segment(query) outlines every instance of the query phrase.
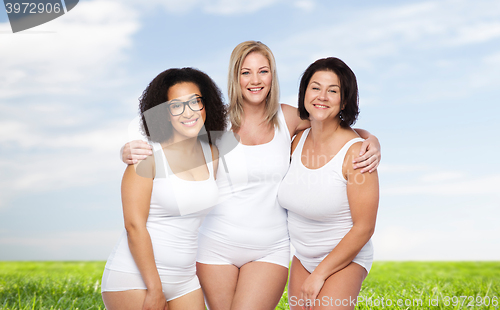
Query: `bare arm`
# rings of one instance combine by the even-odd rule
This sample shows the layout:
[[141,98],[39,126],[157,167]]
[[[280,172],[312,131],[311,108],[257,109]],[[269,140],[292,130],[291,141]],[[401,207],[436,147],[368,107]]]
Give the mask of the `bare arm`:
[[155,262],[152,243],[146,224],[149,213],[150,203],[153,181],[151,178],[145,178],[137,175],[134,166],[129,165],[126,169],[123,177],[121,190],[124,219],[128,239],[128,243],[131,253],[145,283],[147,288],[146,298],[144,302],[143,309],[165,309],[166,301],[162,291],[162,286]]
[[310,121],[308,120],[302,120],[299,115],[298,109],[289,105],[285,104],[281,104],[281,106],[285,119],[291,137],[295,136],[297,133],[305,129],[310,127]]
[[347,178],[347,193],[353,224],[350,230],[330,253],[317,267],[304,282],[301,289],[301,298],[315,300],[327,278],[350,264],[362,248],[370,239],[374,231],[378,206],[379,196],[378,176],[377,172],[369,174],[363,174],[358,170],[354,169],[351,159],[358,154],[361,147],[360,143],[356,143],[349,149],[344,162],[344,167]]

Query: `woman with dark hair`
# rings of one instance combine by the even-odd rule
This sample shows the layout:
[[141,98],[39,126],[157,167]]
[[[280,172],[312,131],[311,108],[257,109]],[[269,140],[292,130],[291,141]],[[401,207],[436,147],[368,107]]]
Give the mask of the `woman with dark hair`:
[[203,72],[190,68],[166,70],[153,79],[140,98],[140,112],[143,131],[153,146],[154,154],[134,166],[128,166],[122,179],[122,199],[125,229],[107,262],[102,281],[102,297],[107,309],[171,309],[188,309],[201,310],[205,309],[203,296],[196,273],[197,234],[203,218],[216,203],[219,195],[214,176],[218,168],[218,151],[210,142],[210,131],[224,131],[226,114],[220,91],[212,80]]
[[288,293],[291,309],[340,309],[353,309],[363,281],[369,272],[373,258],[373,247],[370,239],[374,231],[378,204],[378,177],[376,171],[370,174],[362,174],[353,168],[353,158],[358,156],[363,140],[351,127],[358,117],[358,89],[355,75],[349,67],[339,59],[331,57],[318,60],[309,66],[303,74],[299,88],[299,112],[301,118],[310,120],[311,127],[297,134],[292,144],[292,159],[290,167],[279,188],[278,197],[280,205],[288,211],[288,226],[291,243],[296,249],[291,268]]

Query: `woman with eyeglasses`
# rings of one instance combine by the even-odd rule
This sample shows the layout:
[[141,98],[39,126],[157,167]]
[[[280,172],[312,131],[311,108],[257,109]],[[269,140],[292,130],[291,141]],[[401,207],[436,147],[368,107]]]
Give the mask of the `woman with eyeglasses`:
[[190,68],[166,70],[153,79],[140,98],[140,112],[143,131],[152,145],[154,154],[135,165],[127,166],[122,182],[122,201],[125,228],[120,239],[108,259],[102,279],[102,297],[107,309],[140,309],[169,310],[182,309],[205,310],[204,299],[196,273],[197,236],[202,220],[216,203],[219,197],[215,176],[218,166],[218,149],[210,143],[210,131],[224,131],[226,113],[220,91],[212,80],[203,72]]
[[[231,54],[228,81],[229,117],[231,124],[231,131],[239,136],[241,142],[230,152],[221,152],[224,165],[220,165],[218,184],[220,188],[231,188],[231,196],[213,209],[200,228],[197,271],[209,310],[275,309],[281,297],[287,281],[290,251],[286,211],[279,206],[277,199],[278,187],[289,166],[291,138],[298,132],[310,126],[309,121],[300,119],[296,108],[279,103],[279,87],[274,57],[268,46],[256,41],[247,41],[237,45]],[[378,140],[365,131],[357,130],[367,140],[362,148],[365,152],[356,159],[362,171],[374,171],[378,165],[380,156]],[[122,154],[123,162],[130,164],[148,155],[148,144],[137,142],[125,144]],[[225,149],[223,141],[217,148]]]

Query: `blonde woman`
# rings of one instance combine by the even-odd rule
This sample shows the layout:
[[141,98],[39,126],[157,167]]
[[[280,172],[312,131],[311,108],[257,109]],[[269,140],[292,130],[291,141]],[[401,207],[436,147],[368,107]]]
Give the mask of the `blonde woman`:
[[[240,44],[233,50],[230,61],[228,81],[229,112],[232,133],[239,135],[240,143],[224,156],[223,166],[219,164],[218,185],[223,188],[231,187],[232,196],[217,205],[206,218],[200,229],[197,270],[208,307],[212,310],[247,309],[274,309],[280,300],[287,280],[290,257],[289,240],[286,219],[286,211],[280,207],[277,201],[278,187],[289,166],[291,138],[299,131],[310,126],[309,121],[300,119],[296,108],[279,103],[279,87],[274,57],[270,49],[261,42],[247,41]],[[365,171],[376,169],[380,156],[378,140],[365,131],[359,130],[361,135],[368,138],[364,148],[370,150],[357,159]],[[148,147],[141,143],[125,144],[122,160],[128,164],[147,155]],[[226,148],[223,139],[217,145],[223,155]]]

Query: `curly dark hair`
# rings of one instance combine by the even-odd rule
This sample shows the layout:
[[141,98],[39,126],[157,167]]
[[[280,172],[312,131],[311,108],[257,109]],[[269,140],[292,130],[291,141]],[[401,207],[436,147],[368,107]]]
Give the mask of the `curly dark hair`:
[[171,123],[167,121],[170,118],[167,106],[164,103],[170,99],[167,96],[169,88],[179,83],[190,82],[198,86],[202,96],[206,111],[206,119],[204,124],[210,142],[210,131],[224,131],[226,128],[226,122],[227,110],[222,98],[222,93],[215,83],[208,75],[197,69],[187,67],[185,68],[174,68],[164,71],[153,79],[144,91],[139,99],[139,109],[142,121],[141,123],[143,132],[152,142],[163,142],[169,139],[173,133],[173,129]]
[[304,105],[305,92],[312,76],[318,71],[329,71],[334,73],[338,76],[340,83],[341,104],[342,108],[341,112],[342,114],[340,125],[345,128],[349,127],[356,122],[359,112],[359,99],[357,82],[356,77],[352,70],[340,59],[333,57],[329,57],[316,60],[304,72],[300,81],[298,101],[298,108],[301,119],[309,119],[309,114],[305,108]]

